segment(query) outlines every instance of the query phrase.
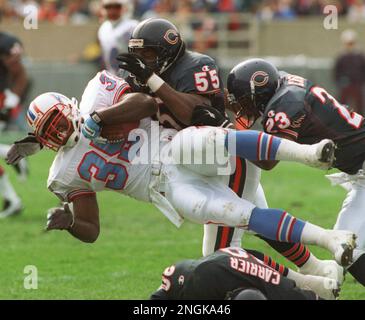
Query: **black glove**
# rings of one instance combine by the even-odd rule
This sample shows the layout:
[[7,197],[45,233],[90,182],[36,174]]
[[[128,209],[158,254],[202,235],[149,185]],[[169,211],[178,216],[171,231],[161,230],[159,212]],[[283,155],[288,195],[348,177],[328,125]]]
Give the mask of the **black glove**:
[[138,81],[144,84],[146,84],[147,80],[152,76],[153,72],[153,70],[149,67],[147,65],[141,57],[135,54],[131,53],[123,53],[118,55],[116,59],[119,61],[119,68],[122,69],[126,70],[136,77]]
[[22,159],[26,157],[34,154],[41,150],[43,147],[38,141],[33,134],[30,133],[24,138],[14,142],[7,154],[6,159],[7,164],[15,165]]
[[231,123],[229,119],[218,110],[216,108],[208,106],[196,106],[193,111],[192,117],[190,125],[195,126],[211,126],[227,128],[234,128],[233,124]]

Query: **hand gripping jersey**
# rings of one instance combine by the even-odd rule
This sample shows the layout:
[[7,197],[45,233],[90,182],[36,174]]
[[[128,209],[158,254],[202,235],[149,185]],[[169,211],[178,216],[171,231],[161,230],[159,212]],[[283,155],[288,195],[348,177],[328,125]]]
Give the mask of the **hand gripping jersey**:
[[281,85],[277,93],[273,96],[265,110],[263,118],[263,123],[265,131],[272,134],[282,134],[293,137],[298,143],[310,144],[314,144],[325,138],[331,139],[336,143],[338,147],[335,153],[336,160],[335,167],[349,174],[355,174],[362,166],[365,159],[365,127],[364,118],[360,115],[350,110],[349,107],[341,104],[329,93],[324,89],[301,77],[281,72]]
[[[161,75],[164,81],[168,83],[171,87],[177,91],[185,93],[193,93],[206,96],[211,102],[212,106],[224,113],[224,85],[219,73],[219,70],[214,60],[210,57],[196,52],[186,51],[176,62],[173,66]],[[186,126],[177,119],[161,101],[159,104],[159,112],[157,116],[160,123],[165,127],[180,130]],[[127,80],[133,88],[134,91],[149,91],[148,87],[142,88],[135,83],[132,77],[128,77]]]
[[118,62],[116,58],[119,53],[128,51],[128,42],[133,30],[138,23],[138,21],[130,19],[123,19],[115,25],[109,20],[105,21],[100,27],[98,31],[98,38],[101,46],[104,64],[106,69],[114,74],[116,74],[118,70]]
[[165,269],[162,275],[162,284],[159,289],[151,296],[151,299],[174,300],[188,299],[211,300],[220,300],[227,299],[234,290],[241,288],[255,288],[259,290],[270,300],[316,300],[317,296],[311,291],[302,290],[296,287],[294,281],[281,276],[278,272],[265,264],[241,248],[226,248],[217,251],[209,256],[196,260],[185,260],[178,263]]

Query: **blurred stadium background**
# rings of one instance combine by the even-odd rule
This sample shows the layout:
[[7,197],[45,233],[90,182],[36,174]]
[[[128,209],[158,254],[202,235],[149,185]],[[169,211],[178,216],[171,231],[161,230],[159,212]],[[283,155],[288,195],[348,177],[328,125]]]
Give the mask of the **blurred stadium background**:
[[[25,206],[24,214],[16,219],[0,221],[0,229],[3,237],[0,252],[2,264],[0,279],[0,298],[80,298],[145,299],[159,284],[159,276],[164,267],[179,259],[200,257],[202,228],[188,223],[179,232],[154,208],[123,198],[121,214],[120,196],[111,193],[100,196],[102,212],[102,237],[92,246],[79,243],[64,233],[41,234],[47,208],[57,205],[57,199],[45,189],[45,183],[52,154],[46,153],[30,159],[31,176],[27,183],[18,183],[12,170],[8,170]],[[357,31],[360,50],[365,46],[365,1],[351,0],[334,1],[318,0],[181,0],[132,0],[128,2],[130,17],[140,20],[147,17],[160,16],[172,20],[179,28],[189,48],[209,54],[216,59],[225,79],[230,69],[238,62],[248,57],[256,56],[268,58],[280,68],[307,77],[336,94],[337,89],[333,74],[334,59],[342,52],[341,33],[348,28]],[[46,91],[56,91],[79,98],[86,84],[102,66],[100,49],[97,42],[97,32],[102,20],[100,1],[72,0],[0,0],[1,30],[16,35],[23,43],[25,51],[24,61],[32,84],[27,101]],[[334,223],[345,193],[341,188],[331,188],[321,172],[299,166],[282,164],[274,173],[264,173],[264,186],[271,207],[284,207],[301,217],[330,228]],[[23,267],[28,264],[36,264],[40,274],[40,290],[28,291],[23,288]],[[336,5],[339,15],[338,30],[326,30],[322,24],[326,16],[323,12],[326,5]],[[364,289],[349,277],[344,287],[342,299],[365,299]],[[23,23],[25,14],[29,8],[37,9],[39,21],[38,29],[25,30]],[[284,261],[265,245],[250,236],[245,244],[272,253],[280,261]],[[1,133],[0,142],[10,142],[21,133]],[[314,250],[323,257],[329,258],[322,250]],[[23,122],[20,127],[27,130]]]

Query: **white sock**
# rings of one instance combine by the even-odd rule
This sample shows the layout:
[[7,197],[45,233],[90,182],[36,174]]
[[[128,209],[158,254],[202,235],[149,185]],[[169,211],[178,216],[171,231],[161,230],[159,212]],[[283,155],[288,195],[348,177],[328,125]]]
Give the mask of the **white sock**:
[[281,139],[281,142],[278,148],[275,159],[280,160],[291,161],[300,162],[304,162],[306,158],[307,160],[307,156],[309,149],[310,145],[301,144],[285,139]]
[[[305,263],[300,267],[301,272],[309,269],[309,270],[313,269],[312,270],[316,268],[317,265],[321,265],[320,264],[321,259],[320,261],[311,251],[311,253],[309,257]],[[303,273],[305,273],[304,271]]]
[[0,158],[1,158],[5,159],[8,151],[9,151],[10,147],[9,145],[0,144]]
[[15,191],[8,178],[6,174],[2,174],[4,175],[0,176],[0,195],[5,199],[11,202],[20,202],[20,200]]
[[327,231],[321,227],[315,225],[308,222],[307,221],[303,229],[301,237],[301,243],[306,244],[314,244],[322,247],[327,248]]

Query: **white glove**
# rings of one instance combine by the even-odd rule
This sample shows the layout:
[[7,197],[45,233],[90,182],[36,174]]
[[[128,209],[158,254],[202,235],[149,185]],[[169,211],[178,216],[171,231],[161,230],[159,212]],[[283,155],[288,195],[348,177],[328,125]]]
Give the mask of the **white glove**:
[[9,110],[13,109],[19,105],[20,101],[20,97],[9,89],[5,89],[4,94],[5,94],[4,107],[5,110]]

